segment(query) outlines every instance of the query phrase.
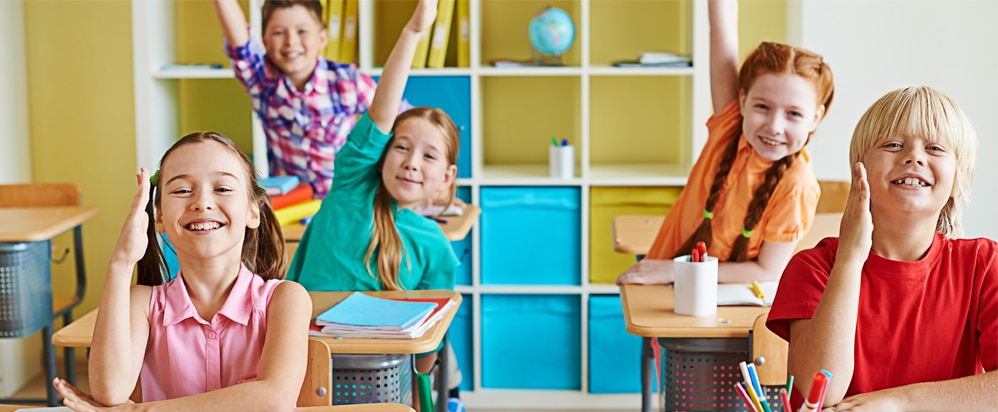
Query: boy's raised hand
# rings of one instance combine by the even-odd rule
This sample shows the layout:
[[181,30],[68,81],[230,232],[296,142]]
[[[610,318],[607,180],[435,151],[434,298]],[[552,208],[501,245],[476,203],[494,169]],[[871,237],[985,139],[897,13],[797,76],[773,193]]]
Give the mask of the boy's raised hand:
[[872,215],[870,211],[870,192],[865,167],[860,161],[854,167],[852,174],[852,182],[849,195],[840,226],[840,239],[838,255],[855,259],[861,264],[865,262],[872,247],[872,238],[873,226]]
[[420,33],[424,32],[430,29],[436,17],[438,0],[419,0],[416,8],[407,25],[407,28],[413,32]]
[[[149,193],[151,185],[149,171],[142,167],[137,177],[138,188],[129,213],[126,218],[112,255],[111,262],[129,265],[133,265],[141,259],[145,253],[148,245],[147,231],[150,221],[145,209],[149,201]],[[129,280],[131,275],[129,270]]]

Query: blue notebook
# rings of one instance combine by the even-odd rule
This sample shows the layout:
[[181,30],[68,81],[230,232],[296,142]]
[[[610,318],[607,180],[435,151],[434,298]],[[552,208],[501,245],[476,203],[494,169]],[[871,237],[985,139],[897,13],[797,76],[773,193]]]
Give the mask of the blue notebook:
[[273,176],[258,179],[258,184],[263,187],[268,195],[279,195],[287,193],[298,185],[300,181],[297,176]]
[[355,292],[316,317],[316,323],[323,326],[330,325],[341,326],[351,329],[357,328],[379,330],[404,330],[415,326],[424,319],[429,316],[437,304],[433,302],[401,301],[372,297],[359,292]]

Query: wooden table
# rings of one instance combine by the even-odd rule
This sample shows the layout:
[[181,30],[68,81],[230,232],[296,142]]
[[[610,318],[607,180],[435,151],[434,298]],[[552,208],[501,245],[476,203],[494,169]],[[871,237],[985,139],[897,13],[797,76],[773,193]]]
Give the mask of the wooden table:
[[[444,290],[428,290],[424,291],[381,291],[364,293],[379,297],[392,297],[451,298],[455,303],[438,322],[429,328],[421,337],[414,339],[391,339],[314,337],[330,346],[330,354],[400,354],[413,355],[435,350],[444,339],[446,333],[462,302],[462,295],[456,291]],[[55,333],[51,340],[57,347],[90,347],[98,309],[95,309]],[[313,318],[348,296],[351,292],[309,292],[313,307],[312,314]],[[440,356],[438,368],[439,391],[438,396],[437,411],[446,411],[447,388],[447,356]]]
[[[0,208],[0,243],[10,244],[15,247],[43,242],[47,253],[52,238],[71,229],[74,231],[74,241],[77,257],[77,265],[82,265],[82,223],[97,215],[98,209],[92,207],[72,206],[59,206],[61,207]],[[19,296],[18,299],[45,299],[46,314],[34,314],[38,316],[47,316],[42,327],[43,353],[46,382],[46,398],[49,406],[57,406],[59,401],[57,392],[51,383],[56,375],[56,360],[53,346],[49,342],[54,332],[53,297],[50,289],[38,296]],[[75,382],[74,373],[69,373],[68,380]],[[50,266],[46,260],[44,270],[49,272]],[[47,272],[42,274],[28,274],[34,276],[51,275]]]
[[[475,205],[467,204],[464,210],[464,213],[460,216],[444,216],[439,219],[448,221],[446,223],[438,222],[448,240],[453,241],[458,241],[464,239],[477,221],[481,213],[481,208]],[[301,238],[305,230],[306,225],[299,223],[283,226],[282,227],[286,242],[298,242]]]
[[614,218],[612,222],[612,232],[614,249],[616,252],[637,255],[645,255],[648,251],[653,243],[664,220],[664,216],[660,215],[621,215]]
[[626,284],[621,286],[621,299],[626,328],[629,333],[642,337],[641,371],[642,401],[642,411],[646,412],[651,411],[651,381],[654,358],[650,348],[651,339],[664,338],[730,338],[747,339],[756,317],[770,309],[768,307],[750,306],[719,306],[716,314],[702,317],[694,317],[675,314],[673,288],[667,285],[646,285]]

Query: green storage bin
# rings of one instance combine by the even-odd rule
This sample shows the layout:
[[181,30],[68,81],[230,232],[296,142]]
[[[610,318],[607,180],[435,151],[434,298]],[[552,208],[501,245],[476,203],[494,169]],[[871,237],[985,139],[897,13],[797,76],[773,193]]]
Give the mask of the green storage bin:
[[620,215],[657,215],[664,216],[675,202],[682,191],[682,187],[592,187],[590,194],[591,209],[590,218],[590,284],[610,284],[615,283],[617,276],[635,263],[635,256],[618,253],[613,250],[612,219]]

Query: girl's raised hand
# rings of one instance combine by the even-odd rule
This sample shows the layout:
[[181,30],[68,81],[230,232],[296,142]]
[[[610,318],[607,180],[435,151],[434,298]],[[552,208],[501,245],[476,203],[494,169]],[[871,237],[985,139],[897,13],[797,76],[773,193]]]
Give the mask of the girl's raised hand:
[[852,174],[852,182],[849,195],[840,226],[840,240],[838,252],[839,256],[855,259],[861,264],[865,262],[872,247],[872,236],[873,228],[872,215],[870,211],[870,192],[865,167],[861,162],[855,165]]
[[145,253],[148,243],[147,231],[150,223],[145,209],[149,201],[149,193],[151,185],[149,171],[142,167],[137,177],[138,188],[129,213],[124,223],[112,255],[112,263],[118,263],[126,265],[133,265],[141,259]]
[[420,33],[424,32],[430,29],[436,17],[438,0],[419,0],[416,8],[407,25],[407,28],[413,32]]

